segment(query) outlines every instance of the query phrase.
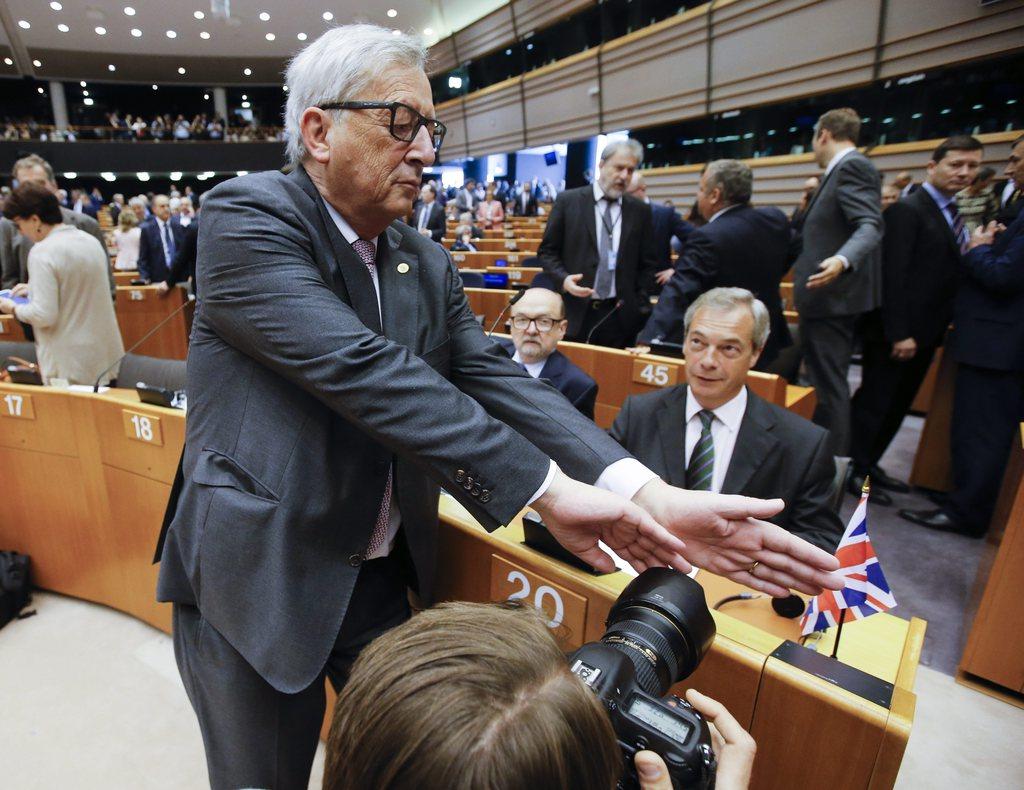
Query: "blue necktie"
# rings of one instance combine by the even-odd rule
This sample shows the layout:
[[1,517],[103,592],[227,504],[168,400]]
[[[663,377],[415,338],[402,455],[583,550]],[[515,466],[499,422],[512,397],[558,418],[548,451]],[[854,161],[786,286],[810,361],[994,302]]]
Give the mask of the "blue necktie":
[[163,227],[165,250],[166,263],[169,268],[172,264],[175,251],[173,239],[169,227],[169,222],[166,222]]

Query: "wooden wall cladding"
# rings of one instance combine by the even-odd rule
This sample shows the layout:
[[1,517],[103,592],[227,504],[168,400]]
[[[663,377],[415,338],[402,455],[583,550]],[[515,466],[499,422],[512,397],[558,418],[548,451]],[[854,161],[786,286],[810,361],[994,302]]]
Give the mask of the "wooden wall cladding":
[[460,63],[465,62],[487,54],[515,39],[515,35],[510,4],[501,7],[454,34],[454,43]]
[[447,126],[447,130],[441,154],[443,160],[449,160],[469,156],[468,142],[463,105],[463,99],[455,99],[439,105],[435,108],[436,117]]
[[474,148],[479,147],[485,150],[514,150],[524,146],[523,117],[523,106],[521,102],[520,77],[494,85],[470,95],[465,100],[465,112],[466,134]]
[[[599,115],[599,87],[597,50],[593,50],[566,59],[550,67],[545,67],[525,75],[523,84],[525,102],[528,146],[541,145],[559,141],[578,139],[598,134],[600,130]],[[476,146],[471,137],[470,148],[475,154]]]

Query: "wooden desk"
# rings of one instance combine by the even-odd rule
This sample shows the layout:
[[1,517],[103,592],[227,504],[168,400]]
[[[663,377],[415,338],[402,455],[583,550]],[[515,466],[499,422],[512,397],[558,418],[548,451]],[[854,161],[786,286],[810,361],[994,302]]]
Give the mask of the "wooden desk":
[[[173,288],[164,296],[159,294],[156,286],[117,286],[115,309],[123,343],[126,350],[187,301],[187,294],[184,288]],[[133,353],[168,359],[186,359],[193,307],[186,307],[137,349]]]
[[20,323],[10,315],[0,315],[0,341],[11,342],[22,342],[26,341],[24,331]]
[[529,258],[534,258],[534,255],[520,252],[452,252],[452,258],[458,267],[479,268],[495,265],[497,261],[504,260],[510,265],[516,265],[525,261]]
[[993,683],[1017,696],[1013,703],[1024,707],[1024,672],[1024,608],[1021,604],[1021,591],[1024,587],[1024,424],[1016,437],[997,505],[990,534],[998,546],[995,556],[982,563],[976,579],[976,591],[980,600],[959,667],[961,674]]
[[[518,252],[530,255],[536,255],[540,239],[506,238],[483,238],[472,242],[479,252]],[[455,238],[445,238],[441,242],[448,250],[455,242]]]
[[115,271],[114,274],[115,285],[120,286],[127,286],[131,285],[131,281],[140,277],[139,271]]
[[498,318],[501,312],[508,304],[510,299],[515,295],[516,291],[508,289],[464,288],[471,308],[474,314],[483,317],[482,326],[486,332]]

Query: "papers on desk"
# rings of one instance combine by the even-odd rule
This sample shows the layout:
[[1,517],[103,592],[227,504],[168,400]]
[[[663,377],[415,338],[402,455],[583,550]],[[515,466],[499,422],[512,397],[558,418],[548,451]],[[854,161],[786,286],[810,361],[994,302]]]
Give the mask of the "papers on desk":
[[[93,393],[94,387],[90,385],[73,384],[67,386],[68,391],[83,393]],[[100,386],[97,393],[104,393],[109,391],[111,387],[105,386]]]
[[[599,547],[606,552],[611,555],[617,568],[631,577],[635,577],[639,575],[637,571],[625,560],[618,556],[612,549],[599,540]],[[690,578],[695,578],[700,569],[694,566],[691,571],[687,574]]]
[[28,297],[20,296],[14,296],[11,289],[0,290],[0,298],[6,298],[12,300],[17,305],[28,304],[30,300]]

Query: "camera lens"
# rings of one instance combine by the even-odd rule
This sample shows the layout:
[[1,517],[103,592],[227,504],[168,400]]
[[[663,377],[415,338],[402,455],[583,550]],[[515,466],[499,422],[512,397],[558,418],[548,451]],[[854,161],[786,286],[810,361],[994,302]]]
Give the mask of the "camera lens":
[[606,632],[600,641],[623,652],[635,666],[637,683],[648,694],[660,697],[673,685],[688,676],[695,670],[712,643],[716,632],[715,623],[706,604],[703,588],[688,576],[668,568],[652,568],[643,572],[626,587],[609,613]]

